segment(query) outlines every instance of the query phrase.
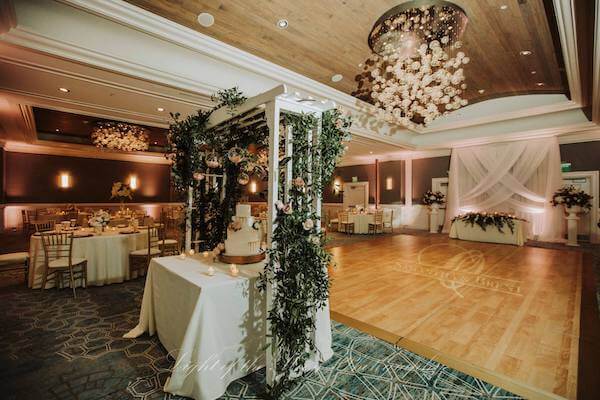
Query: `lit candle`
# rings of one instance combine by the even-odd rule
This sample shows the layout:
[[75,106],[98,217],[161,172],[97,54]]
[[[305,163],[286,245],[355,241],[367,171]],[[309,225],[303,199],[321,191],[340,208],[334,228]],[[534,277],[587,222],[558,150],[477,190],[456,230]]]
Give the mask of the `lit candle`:
[[215,269],[211,266],[210,265],[206,273],[209,276],[214,276],[215,274]]
[[180,259],[185,259],[186,257],[186,256],[185,252],[181,252],[181,254],[179,256]]
[[189,255],[192,256],[196,253],[195,252],[194,249],[190,249],[189,251]]
[[230,269],[230,273],[233,277],[237,277],[239,273],[239,271],[236,265],[237,264],[231,264]]

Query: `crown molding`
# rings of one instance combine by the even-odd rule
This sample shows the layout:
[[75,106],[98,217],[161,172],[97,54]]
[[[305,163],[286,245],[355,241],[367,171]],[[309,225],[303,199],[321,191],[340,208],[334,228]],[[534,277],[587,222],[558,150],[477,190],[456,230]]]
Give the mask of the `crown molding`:
[[582,104],[581,79],[580,75],[578,49],[576,32],[576,28],[574,4],[574,0],[553,0],[562,51],[564,59],[571,100],[580,105]]
[[23,123],[25,124],[26,134],[33,138],[36,138],[37,132],[33,110],[33,108],[29,105],[23,104],[19,104],[18,106],[20,110]]
[[167,165],[171,163],[166,159],[162,153],[142,152],[118,152],[107,150],[101,151],[95,148],[90,148],[90,146],[52,142],[52,145],[38,141],[34,143],[27,143],[11,141],[6,141],[4,147],[5,151],[10,152],[61,156],[125,161],[155,164],[163,164]]
[[122,110],[117,108],[109,107],[63,98],[16,90],[9,88],[0,87],[0,93],[4,94],[20,105],[25,105],[41,107],[58,111],[78,114],[131,123],[162,128],[168,128],[169,124],[165,119],[159,118],[151,114],[140,113]]
[[570,132],[559,135],[559,143],[562,144],[580,143],[585,142],[600,141],[600,125],[594,125],[596,126],[591,126],[583,130],[575,131]]

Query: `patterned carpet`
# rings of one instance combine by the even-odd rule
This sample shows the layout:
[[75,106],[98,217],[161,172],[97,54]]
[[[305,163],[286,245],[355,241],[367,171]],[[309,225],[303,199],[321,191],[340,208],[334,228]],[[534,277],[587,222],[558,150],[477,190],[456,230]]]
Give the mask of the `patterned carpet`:
[[[122,335],[137,323],[144,281],[137,280],[122,284],[78,290],[78,299],[74,300],[67,290],[34,291],[21,287],[0,288],[0,300],[3,306],[0,312],[0,391],[3,399],[145,399],[178,399],[161,391],[173,363],[156,337],[143,336],[137,339],[123,339]],[[290,399],[511,399],[519,398],[499,388],[340,324],[333,322],[334,356],[320,370],[305,377],[285,398]],[[231,384],[222,399],[258,399],[264,383],[264,373],[259,372]]]

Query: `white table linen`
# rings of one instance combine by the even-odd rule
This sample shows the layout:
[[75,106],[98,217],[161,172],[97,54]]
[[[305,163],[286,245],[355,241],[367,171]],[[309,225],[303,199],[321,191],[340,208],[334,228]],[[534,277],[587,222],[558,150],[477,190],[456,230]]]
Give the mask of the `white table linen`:
[[373,224],[375,220],[375,214],[368,214],[350,214],[348,219],[350,223],[354,223],[354,234],[369,234],[369,224]]
[[499,232],[496,226],[488,226],[484,232],[477,224],[471,225],[471,224],[461,220],[455,220],[451,226],[449,237],[464,240],[505,244],[512,244],[520,246],[524,245],[525,241],[524,225],[523,221],[516,220],[513,233],[510,229],[506,224],[502,229],[503,233]]
[[[102,233],[87,237],[74,237],[72,258],[87,258],[87,285],[98,286],[122,282],[129,279],[129,252],[147,247],[147,233],[142,228],[139,233],[123,234],[118,230],[109,229]],[[30,241],[30,262],[28,287],[33,288],[40,288],[42,283],[44,266],[44,252],[41,237],[37,235],[32,235]],[[92,233],[93,229],[84,228],[77,233]],[[46,288],[54,287],[54,283],[51,281],[47,283]]]
[[[211,400],[220,397],[231,382],[265,366],[265,350],[266,304],[265,295],[256,288],[258,273],[264,269],[264,263],[239,266],[240,273],[238,277],[228,275],[228,265],[219,263],[210,264],[201,260],[201,256],[182,258],[174,256],[153,259],[148,271],[141,308],[139,324],[123,337],[130,338],[137,337],[147,332],[151,335],[157,333],[162,344],[177,361],[163,391],[200,400]],[[318,363],[325,361],[332,356],[329,306],[317,313],[315,340],[318,351],[307,364],[306,370],[318,368]],[[217,272],[211,277],[206,273],[211,264]]]

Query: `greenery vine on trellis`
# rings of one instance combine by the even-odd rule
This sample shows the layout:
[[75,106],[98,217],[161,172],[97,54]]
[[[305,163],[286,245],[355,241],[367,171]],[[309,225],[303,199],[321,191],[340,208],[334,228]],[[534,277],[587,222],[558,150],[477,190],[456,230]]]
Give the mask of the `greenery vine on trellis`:
[[269,261],[259,281],[263,290],[270,284],[274,286],[273,304],[268,316],[271,326],[271,333],[276,351],[276,369],[278,373],[274,386],[269,388],[271,397],[277,398],[292,385],[293,377],[302,375],[305,363],[316,348],[313,338],[316,321],[316,311],[325,307],[329,293],[329,281],[327,271],[332,256],[324,249],[324,236],[320,229],[319,216],[312,205],[313,199],[321,196],[344,149],[343,141],[349,139],[348,129],[351,124],[350,119],[342,116],[338,109],[324,113],[321,134],[313,147],[309,141],[308,131],[316,132],[318,120],[312,115],[285,114],[284,124],[292,126],[293,146],[293,156],[280,160],[280,167],[283,172],[288,162],[292,164],[292,184],[288,191],[288,202],[278,202],[276,224],[272,239],[273,247],[268,249]]

